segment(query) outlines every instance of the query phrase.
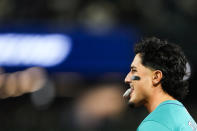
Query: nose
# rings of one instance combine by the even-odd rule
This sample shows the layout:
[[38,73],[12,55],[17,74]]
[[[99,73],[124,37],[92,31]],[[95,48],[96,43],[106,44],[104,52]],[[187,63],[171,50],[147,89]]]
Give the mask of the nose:
[[131,83],[131,74],[129,72],[125,78],[125,83],[128,83],[126,84]]

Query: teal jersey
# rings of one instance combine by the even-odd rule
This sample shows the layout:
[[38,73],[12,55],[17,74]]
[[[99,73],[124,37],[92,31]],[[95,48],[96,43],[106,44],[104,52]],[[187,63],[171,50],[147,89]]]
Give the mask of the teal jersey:
[[152,112],[144,119],[138,128],[137,131],[197,131],[197,125],[193,118],[191,116],[181,102],[180,102],[176,100],[170,100],[162,102],[153,112]]

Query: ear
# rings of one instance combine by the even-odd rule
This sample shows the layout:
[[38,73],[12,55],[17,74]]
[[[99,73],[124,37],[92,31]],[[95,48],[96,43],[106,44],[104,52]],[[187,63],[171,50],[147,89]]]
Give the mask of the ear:
[[153,80],[152,81],[154,86],[158,85],[160,82],[163,76],[162,71],[158,70],[157,70],[153,72]]

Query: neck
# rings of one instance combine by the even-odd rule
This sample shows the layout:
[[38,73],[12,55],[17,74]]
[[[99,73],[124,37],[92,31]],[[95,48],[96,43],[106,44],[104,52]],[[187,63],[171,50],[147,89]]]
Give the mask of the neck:
[[150,113],[155,110],[158,105],[163,102],[169,100],[177,100],[173,98],[173,97],[166,93],[161,89],[162,90],[157,90],[153,92],[153,93],[146,103],[145,106],[147,109],[149,113]]

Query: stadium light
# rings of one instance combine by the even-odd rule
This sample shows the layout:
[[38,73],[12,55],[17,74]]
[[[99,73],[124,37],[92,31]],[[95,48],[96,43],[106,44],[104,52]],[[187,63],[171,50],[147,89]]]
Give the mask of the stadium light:
[[0,66],[39,66],[48,67],[57,65],[64,61],[68,56],[71,51],[72,44],[71,39],[71,38],[63,34],[19,34],[10,33],[6,34],[0,34]]

